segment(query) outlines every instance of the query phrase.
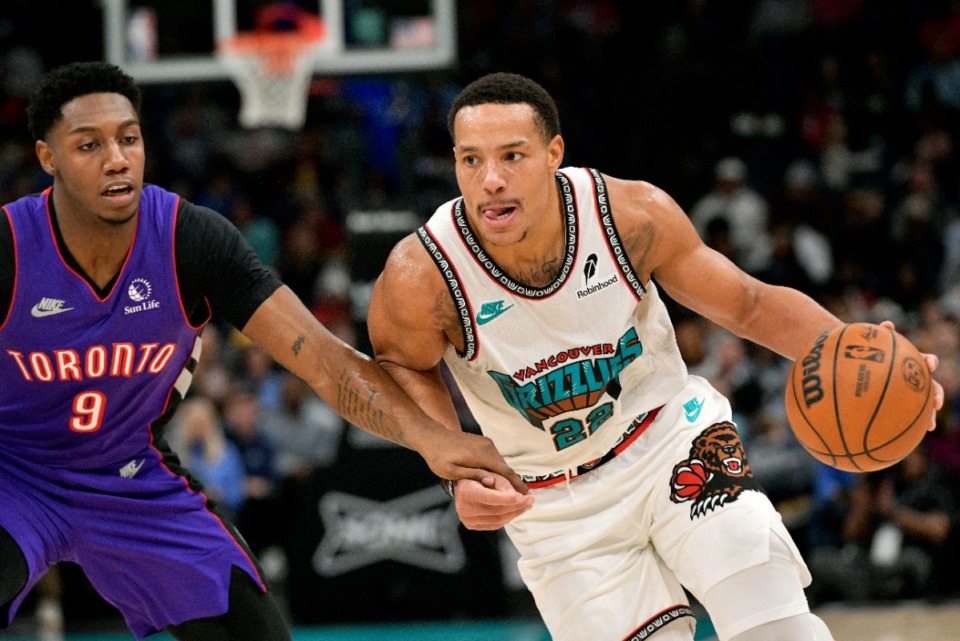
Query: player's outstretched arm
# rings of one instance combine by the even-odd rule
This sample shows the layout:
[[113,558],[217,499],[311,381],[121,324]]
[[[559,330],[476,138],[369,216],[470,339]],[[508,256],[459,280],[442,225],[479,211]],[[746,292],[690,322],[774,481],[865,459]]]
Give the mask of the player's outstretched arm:
[[648,183],[612,179],[608,181],[611,206],[631,260],[641,277],[652,276],[674,300],[736,334],[793,360],[822,332],[840,325],[841,321],[807,295],[797,290],[763,283],[742,270],[724,256],[703,243],[686,214],[668,194]]
[[[840,320],[806,294],[795,289],[767,284],[747,274],[721,254],[705,245],[681,208],[663,191],[647,183],[609,179],[610,200],[615,212],[617,225],[635,268],[642,276],[653,276],[673,299],[737,335],[762,345],[792,360],[796,359],[817,336],[842,324]],[[936,412],[943,404],[943,387],[934,380],[935,408],[929,428],[934,429]],[[936,355],[924,354],[929,371],[935,371],[938,361]]]
[[[378,362],[417,403],[429,415],[442,424],[453,434],[463,434],[448,390],[440,374],[440,363],[451,342],[461,335],[460,322],[451,297],[439,272],[416,238],[411,236],[399,243],[389,257],[385,268],[374,288],[368,313],[369,333]],[[470,529],[496,529],[527,510],[534,502],[521,480],[512,472],[508,475],[496,473],[493,483],[477,483],[473,481],[461,481],[456,484],[455,497],[461,521]]]
[[489,440],[479,436],[465,433],[455,434],[426,415],[379,365],[330,333],[309,311],[289,288],[285,286],[273,293],[256,311],[242,330],[245,335],[266,350],[275,360],[310,384],[317,394],[348,421],[373,434],[418,452],[437,476],[452,479],[469,479],[491,485],[495,482],[493,474],[516,477]]

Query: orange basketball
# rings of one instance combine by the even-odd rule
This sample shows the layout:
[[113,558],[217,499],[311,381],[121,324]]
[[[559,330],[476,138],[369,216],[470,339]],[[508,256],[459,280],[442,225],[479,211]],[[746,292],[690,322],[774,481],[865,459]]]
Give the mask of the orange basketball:
[[787,418],[798,440],[813,457],[835,468],[853,472],[867,472],[879,470],[895,464],[916,448],[927,431],[934,401],[931,377],[922,355],[910,341],[895,331],[867,323],[850,323],[820,335],[791,367],[785,392]]

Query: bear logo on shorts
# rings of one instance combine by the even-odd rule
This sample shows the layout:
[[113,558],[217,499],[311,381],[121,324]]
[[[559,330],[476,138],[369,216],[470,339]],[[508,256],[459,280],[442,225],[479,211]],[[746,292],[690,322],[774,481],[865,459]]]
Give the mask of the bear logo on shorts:
[[688,459],[677,464],[674,468],[671,480],[671,500],[677,504],[692,500],[690,515],[692,520],[737,499],[744,490],[762,491],[750,469],[735,424],[728,422],[721,422],[708,427],[693,441]]

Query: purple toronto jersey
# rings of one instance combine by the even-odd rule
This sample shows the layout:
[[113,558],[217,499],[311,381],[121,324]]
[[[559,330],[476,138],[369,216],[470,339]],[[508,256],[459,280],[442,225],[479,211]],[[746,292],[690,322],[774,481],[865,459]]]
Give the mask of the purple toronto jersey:
[[144,452],[152,443],[151,425],[170,409],[172,395],[184,397],[193,375],[188,368],[199,356],[199,328],[189,324],[179,296],[174,259],[174,232],[179,196],[148,184],[141,194],[135,239],[113,287],[103,298],[64,259],[57,247],[49,208],[50,188],[38,195],[24,197],[5,207],[13,230],[17,269],[14,293],[9,315],[0,331],[0,448],[40,464],[59,468],[95,469],[126,461]]

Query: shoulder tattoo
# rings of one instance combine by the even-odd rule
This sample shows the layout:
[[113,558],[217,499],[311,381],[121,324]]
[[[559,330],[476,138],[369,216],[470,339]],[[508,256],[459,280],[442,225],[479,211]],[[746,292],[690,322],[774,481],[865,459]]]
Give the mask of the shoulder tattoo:
[[437,293],[433,303],[432,314],[436,326],[446,332],[451,333],[456,333],[460,331],[460,320],[456,310],[456,306],[449,292],[444,290]]
[[636,227],[629,230],[622,239],[629,258],[639,276],[644,278],[650,273],[649,264],[650,255],[652,251],[656,233],[653,221],[646,220]]

